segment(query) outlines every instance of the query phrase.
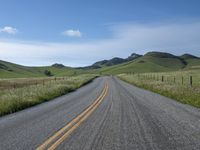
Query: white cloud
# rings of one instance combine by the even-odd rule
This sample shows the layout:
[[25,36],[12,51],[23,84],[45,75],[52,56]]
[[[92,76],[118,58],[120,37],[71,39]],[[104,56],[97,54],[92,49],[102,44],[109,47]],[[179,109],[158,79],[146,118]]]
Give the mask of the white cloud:
[[185,53],[189,53],[200,56],[200,22],[192,22],[190,23],[175,23],[156,25],[148,24],[144,25],[140,24],[125,24],[117,25],[112,27],[113,31],[113,37],[108,39],[103,39],[88,41],[84,43],[83,42],[69,43],[54,43],[17,41],[12,41],[0,40],[0,60],[5,60],[17,63],[28,65],[49,65],[56,62],[71,66],[80,66],[89,65],[99,60],[112,58],[113,56],[126,57],[131,54],[129,53],[135,52],[141,54],[154,50],[160,51],[164,51],[175,54],[179,55]]
[[14,34],[13,35],[17,33],[19,31],[17,29],[9,26],[5,26],[4,28],[0,28],[0,34],[2,32],[10,34]]
[[75,30],[71,29],[69,30],[65,30],[67,31],[62,32],[63,35],[71,37],[81,37],[82,35],[82,34],[79,30]]

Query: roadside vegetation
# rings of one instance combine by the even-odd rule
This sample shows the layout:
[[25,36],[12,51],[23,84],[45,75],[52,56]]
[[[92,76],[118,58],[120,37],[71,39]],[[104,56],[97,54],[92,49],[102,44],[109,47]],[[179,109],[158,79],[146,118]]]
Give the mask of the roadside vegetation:
[[48,78],[44,78],[12,79],[4,79],[0,80],[0,116],[12,113],[40,103],[47,101],[75,90],[80,87],[88,83],[93,80],[96,76],[97,75],[88,75],[84,74],[86,75],[80,75],[72,77]]
[[197,69],[193,70],[169,72],[153,73],[132,74],[131,73],[127,74],[122,74],[118,75],[119,78],[125,81],[135,85],[142,88],[152,91],[171,98],[176,100],[182,103],[188,104],[200,108],[200,69]]

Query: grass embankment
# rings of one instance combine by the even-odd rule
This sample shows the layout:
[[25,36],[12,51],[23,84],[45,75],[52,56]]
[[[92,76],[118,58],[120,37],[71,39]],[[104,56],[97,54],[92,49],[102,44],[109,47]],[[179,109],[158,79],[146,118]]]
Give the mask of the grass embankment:
[[[200,70],[192,70],[188,71],[183,71],[156,73],[133,74],[124,74],[118,75],[119,78],[125,81],[135,85],[142,88],[152,91],[171,98],[176,100],[182,103],[188,104],[200,108],[200,78],[199,73],[200,75]],[[190,76],[192,76],[192,87],[190,84]],[[163,77],[163,82],[162,79],[162,75]]]
[[[23,85],[25,86],[21,86],[13,88],[13,79],[10,81],[11,85],[9,89],[9,85],[7,85],[5,89],[2,88],[0,91],[0,116],[12,113],[40,103],[51,100],[52,99],[65,94],[69,92],[73,91],[82,86],[88,83],[93,80],[96,76],[97,75],[79,75],[79,76],[63,78],[62,80],[42,80],[42,82],[39,81],[42,79],[38,79],[38,84],[32,84],[32,82],[27,82],[31,84],[24,83],[27,79],[15,79],[17,83],[21,82],[25,84]],[[6,81],[0,81],[5,83]],[[7,81],[7,84],[10,83]],[[30,80],[29,78],[28,81]]]

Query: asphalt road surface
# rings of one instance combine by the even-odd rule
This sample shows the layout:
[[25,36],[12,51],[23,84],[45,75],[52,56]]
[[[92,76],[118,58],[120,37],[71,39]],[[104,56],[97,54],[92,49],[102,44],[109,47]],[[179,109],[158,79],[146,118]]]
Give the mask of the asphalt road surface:
[[190,106],[178,103],[175,101],[157,94],[138,88],[122,81],[114,77],[102,77],[96,79],[91,83],[81,88],[76,91],[48,102],[39,105],[10,115],[5,116],[0,118],[0,150],[23,150],[36,149],[40,150],[44,149],[88,150],[200,150],[200,109],[195,108]]

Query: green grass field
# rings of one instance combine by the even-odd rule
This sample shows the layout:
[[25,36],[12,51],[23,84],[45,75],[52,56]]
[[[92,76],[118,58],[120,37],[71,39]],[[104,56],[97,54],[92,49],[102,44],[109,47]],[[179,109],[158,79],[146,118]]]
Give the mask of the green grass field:
[[[72,77],[58,78],[56,80],[48,78],[43,78],[35,79],[37,78],[19,79],[8,79],[0,80],[0,84],[1,88],[0,93],[0,116],[18,111],[31,106],[42,103],[43,102],[48,101],[54,98],[75,90],[93,80],[96,76],[95,74],[92,74],[88,75],[80,75]],[[14,83],[19,86],[14,87],[13,88],[13,83]],[[35,84],[37,80],[38,84]]]
[[[169,72],[152,73],[132,74],[122,74],[118,75],[119,78],[125,81],[135,85],[142,88],[152,91],[171,98],[176,100],[182,103],[188,104],[196,107],[200,107],[200,69],[196,69],[194,70],[188,70]],[[192,86],[190,80],[190,76],[192,76]],[[163,82],[162,79],[162,75],[163,77]]]

